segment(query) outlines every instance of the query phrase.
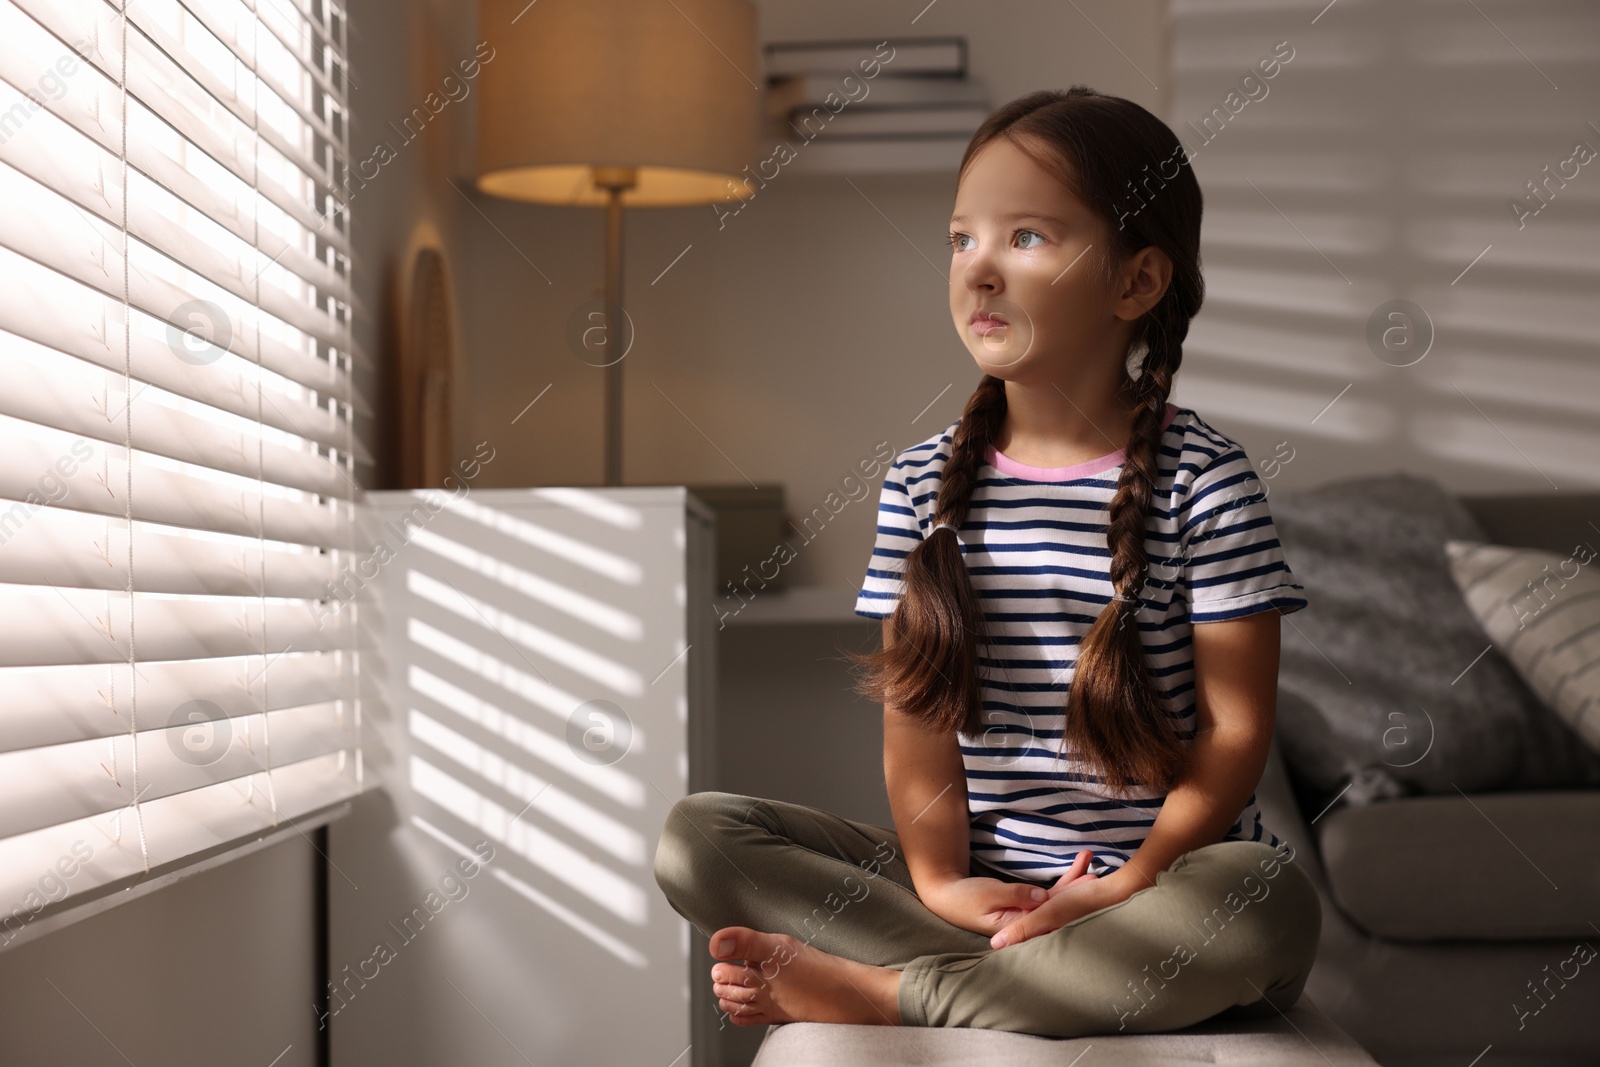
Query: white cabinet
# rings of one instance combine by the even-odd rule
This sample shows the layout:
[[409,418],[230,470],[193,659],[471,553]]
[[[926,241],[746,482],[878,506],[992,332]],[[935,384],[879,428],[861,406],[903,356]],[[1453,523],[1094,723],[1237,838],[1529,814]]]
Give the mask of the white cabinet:
[[711,787],[717,637],[713,609],[714,516],[681,486],[370,493],[377,520],[365,570],[349,576],[371,645],[364,653],[366,770],[384,783],[332,830],[330,884],[333,1062],[429,1066],[445,1063],[690,1064],[690,926],[669,907],[653,878],[651,861],[668,808],[686,793]]

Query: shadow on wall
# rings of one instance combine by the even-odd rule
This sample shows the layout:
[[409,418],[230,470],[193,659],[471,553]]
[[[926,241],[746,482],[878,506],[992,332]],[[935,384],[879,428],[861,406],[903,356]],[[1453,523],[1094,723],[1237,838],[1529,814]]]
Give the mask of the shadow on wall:
[[[1576,3],[1486,12],[1471,6],[1389,3],[1279,11],[1251,6],[1174,5],[1174,99],[1167,122],[1189,147],[1205,196],[1206,305],[1186,343],[1183,401],[1224,428],[1251,425],[1298,453],[1294,481],[1301,486],[1373,471],[1423,468],[1449,488],[1554,490],[1593,487],[1600,432],[1592,398],[1600,393],[1600,368],[1592,358],[1595,317],[1592,267],[1582,260],[1574,228],[1593,224],[1599,179],[1591,171],[1600,132],[1581,108],[1600,91],[1600,70],[1569,42],[1595,40],[1600,12]],[[1268,448],[1236,433],[1254,458]]]

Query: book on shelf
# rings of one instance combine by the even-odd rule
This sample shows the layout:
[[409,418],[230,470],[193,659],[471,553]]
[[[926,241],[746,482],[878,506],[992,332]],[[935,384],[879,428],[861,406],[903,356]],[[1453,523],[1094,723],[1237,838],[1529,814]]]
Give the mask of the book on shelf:
[[790,143],[797,154],[793,165],[798,172],[878,174],[955,171],[973,134],[991,112],[984,84],[967,79],[967,45],[964,36],[895,39],[776,42],[765,46],[768,86],[764,120],[773,135]]
[[818,138],[829,141],[847,139],[897,140],[903,138],[925,138],[941,136],[958,136],[968,139],[990,112],[984,105],[928,108],[901,108],[858,111],[848,107],[834,114],[801,112],[791,114],[788,123],[795,134],[807,140]]
[[925,37],[774,42],[764,45],[766,76],[769,81],[818,71],[857,70],[862,62],[876,62],[879,66],[878,75],[964,78],[967,67],[967,43],[965,37]]
[[955,173],[970,139],[968,135],[954,136],[894,139],[828,139],[820,137],[800,148],[794,161],[787,166],[802,174],[866,174]]
[[832,105],[836,107],[845,99],[844,110],[890,107],[918,108],[922,107],[987,106],[987,89],[981,80],[932,77],[865,78],[853,70],[832,71],[810,71],[783,78],[770,84],[767,93],[767,115],[776,118],[786,118],[794,112],[826,107],[833,93]]

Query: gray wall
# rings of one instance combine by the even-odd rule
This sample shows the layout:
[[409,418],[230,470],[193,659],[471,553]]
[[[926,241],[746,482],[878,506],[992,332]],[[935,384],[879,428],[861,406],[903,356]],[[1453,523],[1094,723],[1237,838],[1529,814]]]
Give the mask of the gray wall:
[[[1578,140],[1600,150],[1600,132],[1588,124],[1600,99],[1600,75],[1591,45],[1600,37],[1600,8],[1571,0],[1546,4],[1339,3],[1333,7],[1174,3],[1173,110],[1166,118],[1190,147],[1207,204],[1202,248],[1209,295],[1187,343],[1178,397],[1239,439],[1259,466],[1282,441],[1293,454],[1269,487],[1292,488],[1339,478],[1400,470],[1433,476],[1454,492],[1535,492],[1591,490],[1600,476],[1600,368],[1593,343],[1600,320],[1591,240],[1600,194],[1592,162],[1551,183],[1545,207],[1519,223],[1513,200],[1540,206],[1527,187],[1570,156]],[[1432,347],[1381,359],[1367,341],[1369,325],[1406,326],[1384,316],[1385,305],[1398,298],[1418,305],[1417,337]],[[1285,40],[1295,53],[1278,74],[1201,136],[1199,127],[1255,62]]]
[[308,1067],[316,1063],[316,1041],[313,884],[318,858],[309,839],[297,836],[0,952],[0,1061],[11,1067],[130,1063],[193,1067],[238,1064]]
[[[455,384],[456,456],[466,456],[484,435],[461,419],[467,409],[462,384],[466,366],[463,319],[477,309],[469,304],[463,276],[470,242],[484,240],[471,221],[483,222],[465,198],[470,186],[467,155],[476,107],[476,82],[461,78],[457,63],[473,57],[476,45],[476,4],[467,0],[350,0],[352,76],[358,87],[352,93],[351,159],[369,159],[385,144],[393,153],[374,178],[355,187],[351,200],[356,292],[366,314],[356,317],[355,338],[372,358],[373,370],[357,374],[356,385],[378,413],[364,425],[362,436],[380,464],[360,473],[365,488],[394,488],[397,473],[389,459],[395,448],[391,364],[395,357],[402,309],[410,306],[413,260],[422,248],[438,248],[444,257],[453,313],[454,348],[460,361]],[[404,124],[432,93],[448,100],[444,79],[453,74],[462,88],[433,117]]]

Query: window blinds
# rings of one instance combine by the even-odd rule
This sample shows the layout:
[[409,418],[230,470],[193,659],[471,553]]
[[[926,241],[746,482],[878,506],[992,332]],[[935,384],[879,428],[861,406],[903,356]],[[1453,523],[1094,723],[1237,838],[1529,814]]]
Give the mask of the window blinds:
[[345,14],[326,0],[0,0],[0,795],[0,947],[38,915],[182,868],[345,799],[362,788],[354,610],[334,595],[365,505],[354,480],[354,464],[371,462],[353,434],[353,419],[370,413],[350,380],[363,355],[352,342],[351,249],[341,181],[348,156]]

